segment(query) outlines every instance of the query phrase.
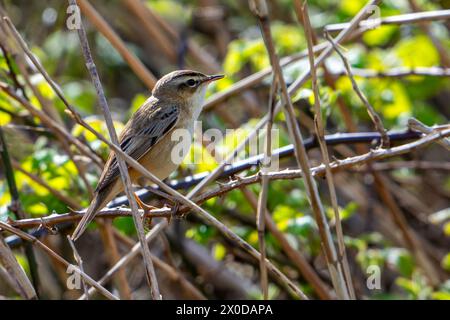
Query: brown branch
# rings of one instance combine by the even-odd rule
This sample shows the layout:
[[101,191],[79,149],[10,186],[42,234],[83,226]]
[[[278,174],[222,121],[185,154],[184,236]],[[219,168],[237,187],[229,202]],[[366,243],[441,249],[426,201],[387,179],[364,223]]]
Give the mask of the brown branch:
[[[339,255],[342,262],[343,272],[347,288],[350,298],[354,300],[356,298],[354,290],[344,242],[344,238],[338,205],[336,190],[333,176],[330,165],[330,158],[325,140],[325,126],[322,114],[317,76],[314,60],[313,43],[313,33],[310,21],[307,5],[305,0],[301,8],[305,33],[307,41],[311,74],[312,89],[314,93],[314,113],[315,111],[314,121],[316,134],[318,139],[325,167],[327,183],[335,219],[336,234],[338,241],[338,245]],[[300,0],[294,0],[299,5],[300,5]]]
[[[285,234],[277,226],[270,213],[266,207],[265,214],[265,221],[267,228],[278,242],[288,257],[297,268],[305,279],[311,286],[313,288],[320,299],[329,300],[336,298],[327,284],[325,284],[310,264],[307,259],[300,251],[295,249],[290,242]],[[250,189],[244,186],[240,188],[242,190],[245,197],[254,210],[257,210],[258,204],[258,200],[254,194]]]
[[[433,32],[428,21],[423,21],[419,23],[419,25],[425,34],[426,33],[430,39],[436,49],[441,60],[441,64],[446,67],[450,67],[450,57],[448,54],[448,50],[441,42],[438,38]],[[410,6],[413,11],[419,14],[422,10],[419,4],[414,0],[408,0]]]
[[380,197],[387,207],[395,223],[398,227],[407,246],[411,251],[432,285],[437,286],[441,283],[438,274],[431,263],[427,253],[413,229],[411,229],[402,211],[394,197],[388,190],[387,184],[388,182],[386,178],[381,173],[373,172],[375,180],[375,185],[380,196]]
[[0,235],[0,261],[8,273],[12,281],[13,279],[13,288],[17,289],[19,294],[25,299],[37,299],[37,295],[35,290],[32,285],[25,272],[16,259],[10,248],[6,244],[2,235]]
[[[84,272],[83,261],[76,248],[75,245],[69,235],[67,235],[67,238],[70,245],[72,249],[75,261],[78,264],[78,268],[83,272]],[[87,293],[88,288],[84,279],[83,277],[82,282],[82,289],[85,294]]]
[[7,84],[3,82],[0,82],[0,89],[23,106],[34,116],[40,119],[42,122],[44,124],[56,134],[60,134],[70,143],[74,145],[79,149],[81,153],[93,160],[99,167],[103,167],[103,160],[91,151],[87,146],[82,143],[77,139],[70,134],[66,129],[56,122],[42,111],[38,109],[29,102],[20,96],[16,94],[12,88]]
[[[8,186],[11,197],[11,204],[9,208],[15,216],[15,219],[22,219],[26,217],[23,211],[20,199],[19,191],[17,187],[14,173],[10,157],[6,140],[4,134],[3,129],[0,125],[0,151],[4,174],[7,181]],[[38,268],[34,251],[30,244],[25,244],[25,253],[30,267],[30,271],[34,287],[39,295],[40,284],[41,285]],[[10,266],[14,266],[12,259],[10,262]]]
[[[450,136],[450,128],[445,130],[434,132],[416,141],[388,149],[382,149],[372,150],[365,154],[334,161],[330,165],[333,172],[340,171],[355,167],[363,167],[368,163],[409,153],[417,149],[428,145],[443,138]],[[28,219],[17,220],[10,222],[11,226],[23,229],[41,226],[53,226],[60,223],[77,221],[82,217],[81,213],[73,213],[53,214],[45,217]],[[241,188],[245,186],[261,182],[261,176],[259,173],[251,176],[237,178],[203,193],[194,199],[196,203],[201,204],[211,198],[220,196],[235,189]],[[294,170],[290,169],[286,169],[282,171],[270,172],[267,174],[270,180],[287,180],[301,178],[303,172],[299,169]],[[124,208],[101,209],[96,216],[99,218],[113,218],[118,217],[131,216],[131,210]],[[171,214],[171,209],[167,208],[162,208],[149,211],[146,216],[154,218],[159,217],[166,217]],[[313,176],[321,176],[325,174],[325,165],[320,165],[311,169]],[[191,210],[191,206],[184,205],[179,208],[177,214],[180,216]],[[383,169],[390,164],[373,163],[375,170],[379,166]],[[450,168],[447,164],[443,164],[437,168],[444,170],[450,170]],[[396,169],[399,165],[394,165],[391,169]],[[141,209],[140,214],[144,213]]]
[[[140,253],[143,254],[142,249],[141,243],[139,242],[134,245],[130,252],[125,255],[112,266],[98,282],[101,285],[103,285],[109,281],[114,274],[120,270],[127,264],[135,257]],[[148,244],[163,230],[167,227],[167,220],[163,220],[163,221],[155,225],[149,233],[145,237],[144,243],[144,247],[148,248]],[[90,288],[87,294],[80,296],[79,300],[83,300],[87,298],[93,294],[96,290],[96,288]],[[150,256],[153,258],[153,255]]]
[[[352,72],[354,76],[366,78],[397,78],[413,76],[445,77],[450,77],[450,68],[432,67],[417,67],[411,68],[401,67],[397,67],[391,69],[382,71],[378,70],[356,68],[352,68]],[[340,71],[333,73],[334,77],[335,76],[347,75],[346,70]]]
[[[381,25],[400,25],[420,22],[424,22],[442,20],[450,19],[450,10],[437,10],[435,11],[429,11],[397,15],[385,17],[380,18],[377,22]],[[324,31],[332,32],[339,31],[346,28],[348,25],[348,23],[338,23],[324,26]],[[365,20],[359,23],[359,27],[364,30],[370,30],[367,26],[372,26],[372,22]]]
[[[44,217],[23,219],[11,221],[10,225],[21,229],[25,229],[39,227],[52,227],[58,224],[70,222],[75,222],[81,219],[85,211],[86,210],[78,212],[72,212],[60,214],[55,213]],[[130,209],[126,208],[106,208],[101,210],[97,213],[96,218],[106,218],[111,219],[119,217],[131,217],[132,213]],[[168,208],[162,208],[160,209],[155,209],[145,213],[142,209],[138,211],[141,216],[147,218],[157,218],[162,217],[167,218],[171,216],[172,210]]]
[[325,35],[332,45],[334,49],[340,57],[345,67],[348,76],[352,84],[352,87],[362,102],[365,106],[370,117],[376,129],[380,134],[382,139],[381,140],[381,147],[388,148],[390,144],[386,129],[384,127],[381,119],[362,91],[361,91],[354,78],[351,67],[347,59],[334,41],[332,37],[327,33]]
[[[187,45],[188,52],[198,63],[198,64],[206,68],[208,72],[215,73],[220,72],[221,67],[214,58],[214,57],[205,50],[204,50],[194,41],[188,38]],[[143,6],[142,9],[146,9],[149,19],[154,20],[161,30],[163,30],[172,37],[174,43],[180,43],[181,41],[180,37],[178,33],[173,27],[157,14],[148,6]]]
[[[120,256],[117,245],[116,240],[114,236],[114,228],[111,220],[103,219],[99,227],[101,236],[107,255],[109,262],[111,267],[120,260]],[[119,293],[122,300],[132,300],[132,295],[131,291],[126,275],[125,270],[119,270],[115,278]],[[87,295],[86,290],[83,294]]]
[[66,267],[72,266],[76,273],[83,277],[87,283],[94,287],[98,290],[107,298],[113,300],[118,300],[118,298],[112,294],[110,292],[100,285],[88,275],[84,272],[78,267],[71,264],[40,241],[35,237],[18,229],[13,227],[6,223],[0,221],[0,229],[8,231],[31,243],[36,245],[42,249],[58,262]]
[[82,208],[80,204],[80,202],[73,198],[65,195],[58,190],[57,190],[52,187],[44,180],[39,176],[25,170],[21,167],[20,163],[13,159],[12,160],[12,165],[15,170],[17,170],[22,173],[35,182],[45,188],[57,198],[72,208],[78,210]]
[[[14,94],[12,97],[24,106],[32,115],[37,117],[51,129],[62,136],[77,147],[82,153],[93,160],[99,167],[103,167],[103,160],[87,146],[82,142],[70,135],[60,123],[53,124],[53,119],[39,110],[35,111],[34,113],[29,109],[31,105],[27,100],[20,97],[12,90],[9,90]],[[11,33],[24,52],[47,81],[59,98],[67,105],[69,105],[60,88],[51,78],[34,54],[30,51],[26,43],[21,36],[10,19],[5,16],[2,21],[4,21],[8,27]]]
[[137,17],[140,22],[142,27],[144,28],[148,35],[148,39],[152,39],[152,40],[164,53],[168,57],[171,62],[176,62],[177,57],[176,50],[169,40],[159,27],[154,23],[154,19],[151,19],[151,15],[148,14],[148,10],[146,5],[142,1],[138,0],[125,0],[124,2],[126,7],[131,11],[133,15]]
[[256,222],[258,235],[259,249],[261,253],[260,266],[260,270],[261,286],[263,294],[263,299],[268,300],[268,284],[267,271],[265,263],[266,256],[265,233],[265,217],[267,210],[267,204],[269,185],[269,181],[265,174],[269,170],[272,158],[272,136],[273,116],[274,118],[273,110],[276,102],[278,83],[278,81],[274,74],[272,81],[268,107],[269,113],[269,118],[266,127],[266,135],[264,154],[263,167],[261,171],[261,190],[259,194],[258,203],[256,209]]
[[[116,155],[124,188],[133,214],[133,218],[138,236],[139,240],[143,247],[143,255],[146,272],[146,277],[151,289],[151,295],[153,299],[160,300],[161,298],[155,273],[148,246],[145,246],[145,234],[142,220],[138,212],[138,207],[135,199],[133,195],[133,191],[127,166],[121,154],[116,153]],[[95,87],[99,103],[101,107],[112,143],[117,147],[119,144],[117,134],[115,130],[110,111],[95,64],[92,57],[92,56],[84,27],[80,20],[80,27],[78,30],[78,35],[83,53],[90,76]],[[93,14],[87,1],[81,0],[81,2],[89,13]],[[76,6],[76,0],[69,0],[69,4]]]
[[303,140],[286,83],[283,76],[271,34],[267,6],[264,0],[254,0],[250,2],[252,10],[259,20],[260,27],[269,56],[274,73],[277,77],[280,85],[282,105],[284,112],[289,134],[294,146],[297,163],[304,173],[303,177],[314,216],[319,228],[319,231],[327,260],[328,267],[331,278],[339,299],[348,299],[349,295],[346,288],[341,263],[338,258],[330,230],[319,195],[316,183],[312,176],[309,165],[309,160],[304,145]]
[[[427,134],[434,132],[434,131],[438,129],[427,126],[418,120],[414,118],[410,118],[408,121],[408,127],[412,130],[418,131]],[[443,139],[436,141],[450,152],[450,140],[448,139]]]
[[115,48],[130,67],[146,86],[150,91],[156,83],[157,79],[133,53],[129,51],[122,39],[117,34],[104,19],[87,0],[77,0],[82,11],[90,21],[98,30],[111,44]]

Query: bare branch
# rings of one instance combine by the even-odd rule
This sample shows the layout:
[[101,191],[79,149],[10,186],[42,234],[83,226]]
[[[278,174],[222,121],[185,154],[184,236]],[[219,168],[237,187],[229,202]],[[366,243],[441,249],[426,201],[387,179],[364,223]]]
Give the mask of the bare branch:
[[287,86],[282,73],[278,58],[275,52],[275,48],[270,31],[270,24],[267,10],[267,6],[264,0],[255,0],[250,2],[252,10],[259,20],[260,27],[269,56],[274,73],[277,77],[280,84],[282,104],[290,137],[293,143],[297,162],[304,174],[303,177],[312,209],[319,228],[323,246],[327,259],[328,267],[333,283],[334,287],[337,292],[338,298],[343,299],[348,299],[349,295],[346,287],[341,264],[338,258],[331,234],[315,181],[312,176],[309,165],[309,161],[303,141],[299,126],[297,122],[293,106]]
[[[414,118],[410,118],[408,121],[408,127],[413,130],[421,132],[425,134],[428,134],[436,131],[438,129],[427,126],[418,120]],[[437,142],[449,151],[450,151],[450,140],[448,139],[441,139],[443,140],[438,140]]]
[[138,77],[139,77],[150,91],[156,83],[157,79],[133,53],[129,51],[125,44],[117,34],[87,0],[77,0],[82,11],[90,21],[94,25],[119,53]]
[[[310,21],[306,0],[301,8],[301,12],[303,17],[303,22],[308,46],[311,75],[312,87],[314,94],[314,103],[315,115],[314,120],[315,128],[325,166],[326,173],[326,177],[336,224],[336,234],[338,241],[338,247],[340,259],[342,262],[343,271],[348,293],[351,299],[356,299],[354,290],[344,242],[344,238],[338,205],[336,190],[333,176],[330,165],[330,158],[324,136],[325,136],[325,126],[322,114],[317,76],[314,60],[313,43],[313,33]],[[300,0],[295,0],[296,3],[300,4]]]
[[8,273],[10,277],[14,282],[14,288],[17,289],[19,294],[25,299],[37,299],[37,295],[35,290],[32,285],[25,272],[16,259],[14,255],[10,249],[5,242],[3,237],[4,236],[0,235],[0,261]]
[[112,294],[110,292],[100,285],[88,275],[76,266],[72,265],[59,255],[52,250],[47,246],[35,237],[9,225],[9,224],[0,221],[0,229],[3,229],[12,233],[27,241],[32,242],[30,243],[35,244],[46,252],[58,262],[66,267],[72,266],[76,273],[83,277],[87,283],[94,287],[107,298],[113,300],[118,300],[118,298]]
[[[450,19],[450,10],[438,10],[434,11],[429,11],[398,15],[391,16],[380,18],[377,22],[381,25],[398,25],[429,21],[434,21]],[[331,32],[339,31],[344,29],[348,27],[348,23],[339,23],[337,24],[332,24],[324,26],[324,31]],[[368,30],[368,26],[371,26],[371,23],[366,20],[359,22],[359,27],[364,30]]]
[[[149,248],[145,244],[145,234],[142,220],[138,212],[138,207],[135,199],[133,195],[133,191],[127,166],[121,155],[116,153],[116,155],[124,188],[128,198],[139,240],[143,247],[143,255],[146,272],[147,280],[151,289],[152,298],[157,300],[161,299],[154,269],[151,259]],[[101,107],[112,143],[117,147],[119,144],[117,134],[115,130],[109,108],[96,67],[91,54],[89,45],[83,24],[81,23],[78,33],[79,38],[86,64],[96,90],[99,103]],[[76,5],[76,0],[69,0],[69,4]],[[87,6],[84,8],[89,8],[88,3],[84,0],[80,2]]]
[[[71,247],[73,252],[74,258],[77,264],[79,269],[84,272],[83,263],[82,259],[77,250],[72,240],[68,234],[67,237],[69,243]],[[88,287],[87,286],[84,279],[82,279],[82,287],[84,294],[87,294]]]
[[330,35],[327,32],[325,35],[332,45],[334,49],[338,54],[342,60],[344,64],[347,74],[352,84],[352,88],[356,93],[365,106],[370,117],[375,126],[376,129],[380,134],[382,138],[381,142],[381,146],[385,148],[389,147],[390,142],[389,141],[389,137],[380,117],[375,110],[357,84],[352,72],[351,67],[347,59],[338,47]]

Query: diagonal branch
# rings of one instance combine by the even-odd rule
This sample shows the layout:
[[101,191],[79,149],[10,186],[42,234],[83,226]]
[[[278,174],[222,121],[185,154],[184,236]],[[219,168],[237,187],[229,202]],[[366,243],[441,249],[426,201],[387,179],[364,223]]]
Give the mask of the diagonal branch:
[[389,138],[386,130],[383,125],[382,120],[368,100],[357,84],[352,72],[351,67],[347,59],[334,41],[332,37],[327,33],[325,33],[325,37],[329,40],[333,47],[340,57],[345,67],[348,76],[352,84],[352,88],[356,93],[365,106],[370,117],[375,126],[376,129],[380,134],[382,138],[381,142],[381,146],[385,148],[389,147]]
[[36,245],[47,253],[58,262],[66,267],[72,266],[76,273],[83,277],[86,282],[97,289],[101,293],[107,298],[111,300],[118,300],[118,298],[112,294],[106,289],[100,285],[88,275],[76,266],[72,265],[66,260],[52,250],[50,248],[35,237],[19,229],[15,228],[4,222],[0,221],[0,229],[8,231],[31,243]]
[[282,105],[285,116],[290,137],[293,143],[297,162],[304,174],[303,178],[307,190],[308,198],[318,226],[331,278],[339,299],[348,299],[349,295],[346,287],[343,273],[341,263],[338,258],[331,233],[319,195],[317,185],[311,173],[309,165],[309,161],[303,141],[298,122],[297,122],[292,102],[290,96],[275,49],[270,29],[270,24],[267,7],[265,0],[254,0],[250,1],[251,9],[258,18],[261,30],[270,59],[273,70],[280,84]]
[[[324,121],[322,118],[322,112],[321,108],[319,90],[316,71],[314,60],[312,29],[309,16],[306,0],[301,8],[301,12],[303,17],[303,23],[306,36],[309,54],[309,58],[311,73],[312,88],[314,93],[314,107],[315,115],[314,120],[315,128],[325,166],[326,173],[326,177],[336,224],[336,233],[338,241],[338,245],[339,255],[342,262],[345,280],[347,285],[347,290],[351,299],[355,299],[355,295],[345,248],[342,226],[338,206],[336,190],[333,176],[330,165],[330,158],[324,136],[325,136],[325,126]],[[296,3],[300,4],[300,0],[295,0]]]
[[[145,233],[142,220],[138,212],[138,207],[135,199],[133,195],[133,191],[127,166],[121,155],[116,153],[121,176],[125,191],[128,198],[133,215],[133,218],[138,236],[140,242],[142,246],[142,250],[146,272],[147,280],[150,286],[153,299],[159,300],[161,297],[149,249],[145,244]],[[91,54],[89,45],[84,27],[80,19],[80,27],[78,30],[78,34],[86,64],[96,90],[100,106],[101,106],[110,137],[112,142],[115,146],[119,145],[117,134],[115,130],[108,104],[100,80],[96,67]],[[76,0],[69,0],[70,5],[76,5]]]

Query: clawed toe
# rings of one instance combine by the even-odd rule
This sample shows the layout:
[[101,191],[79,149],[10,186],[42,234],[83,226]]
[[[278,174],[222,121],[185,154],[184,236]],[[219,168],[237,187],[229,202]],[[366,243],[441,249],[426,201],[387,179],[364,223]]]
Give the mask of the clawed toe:
[[[150,205],[146,204],[138,197],[136,193],[134,193],[135,198],[139,206],[144,212],[143,218],[146,222],[145,224],[150,227],[152,226],[152,220],[153,216],[149,214],[151,210],[159,209],[160,208]],[[173,217],[175,217],[181,204],[177,201],[172,201],[173,204],[169,206],[169,205],[165,204],[164,207],[171,209],[170,210],[169,214],[165,215],[164,219],[165,217],[169,225]]]

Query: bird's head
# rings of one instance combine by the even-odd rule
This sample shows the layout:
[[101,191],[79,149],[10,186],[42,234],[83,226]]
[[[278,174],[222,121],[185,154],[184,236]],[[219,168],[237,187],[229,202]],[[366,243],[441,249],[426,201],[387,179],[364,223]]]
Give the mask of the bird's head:
[[185,102],[193,101],[193,103],[200,102],[204,97],[208,84],[212,82],[223,78],[223,75],[206,75],[197,71],[187,70],[176,70],[162,77],[156,84],[152,92],[153,96],[159,99],[179,100]]

